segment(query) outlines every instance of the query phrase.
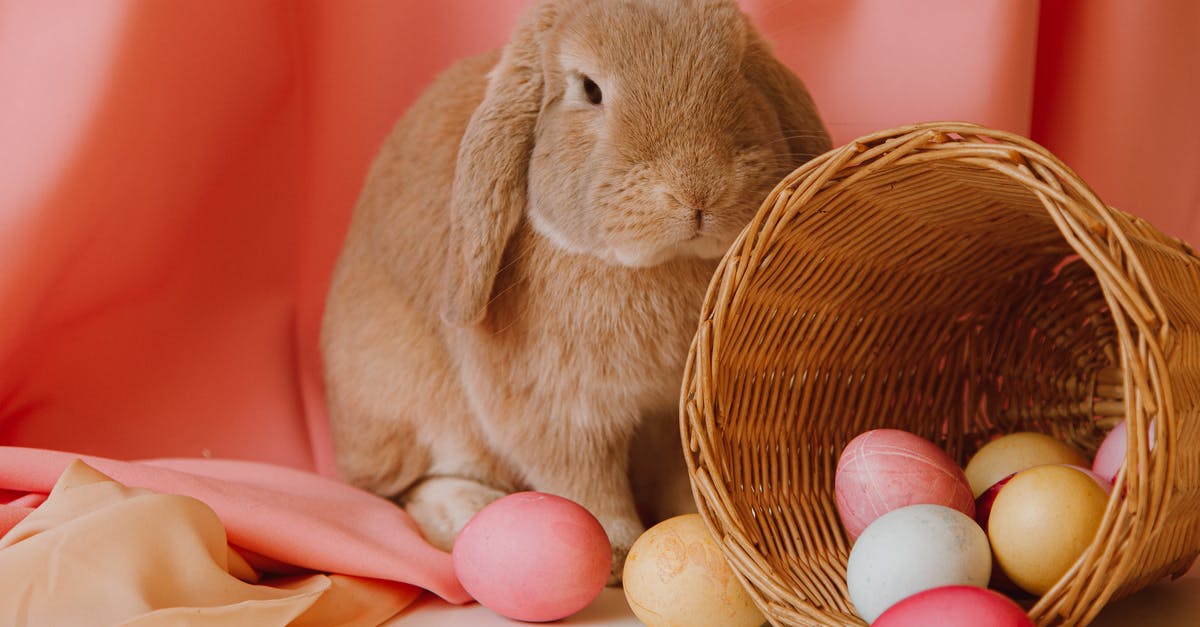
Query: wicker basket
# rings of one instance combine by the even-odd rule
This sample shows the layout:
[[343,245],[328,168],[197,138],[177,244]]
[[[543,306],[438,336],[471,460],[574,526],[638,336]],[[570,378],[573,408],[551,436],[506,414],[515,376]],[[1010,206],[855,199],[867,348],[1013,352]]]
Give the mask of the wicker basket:
[[[687,365],[681,405],[683,443],[700,512],[761,609],[774,625],[862,625],[848,598],[844,575],[849,546],[833,502],[834,467],[843,445],[865,429],[889,427],[911,430],[940,444],[962,464],[990,435],[1029,429],[1061,437],[1092,453],[1108,427],[1128,418],[1128,459],[1093,544],[1051,591],[1028,605],[1038,625],[1085,625],[1108,601],[1188,568],[1200,550],[1200,260],[1187,245],[1162,235],[1145,222],[1104,205],[1074,173],[1044,149],[1018,136],[967,124],[937,123],[880,131],[808,162],[780,183],[725,257],[710,286]],[[1156,444],[1147,441],[1151,422],[1155,422]]]

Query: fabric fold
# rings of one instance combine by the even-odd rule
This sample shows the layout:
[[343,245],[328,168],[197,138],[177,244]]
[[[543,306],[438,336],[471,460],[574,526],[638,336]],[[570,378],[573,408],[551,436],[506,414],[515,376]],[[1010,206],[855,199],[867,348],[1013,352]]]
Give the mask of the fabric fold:
[[336,586],[331,576],[316,574],[281,581],[276,585],[258,584],[259,576],[227,543],[225,531],[215,511],[195,498],[122,485],[77,459],[69,463],[44,503],[0,538],[0,608],[5,608],[7,625],[137,625],[143,627],[174,625],[331,625],[363,626],[380,624],[412,601],[416,590],[344,577]]
[[[451,556],[426,543],[407,514],[393,503],[343,483],[308,472],[254,462],[209,459],[130,462],[38,449],[0,446],[0,488],[31,493],[50,493],[61,474],[77,459],[125,486],[189,496],[207,505],[221,521],[229,542],[257,563],[286,565],[303,570],[395,582],[428,590],[455,604],[471,600],[455,577]],[[20,517],[16,514],[0,512],[0,523]],[[21,533],[22,525],[30,524],[28,516],[9,533]],[[41,509],[46,507],[54,498],[53,492]]]

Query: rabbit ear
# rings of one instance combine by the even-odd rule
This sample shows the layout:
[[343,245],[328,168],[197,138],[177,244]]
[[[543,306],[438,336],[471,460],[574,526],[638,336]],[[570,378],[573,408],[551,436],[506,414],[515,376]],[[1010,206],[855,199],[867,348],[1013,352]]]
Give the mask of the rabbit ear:
[[787,140],[791,155],[801,161],[806,161],[827,151],[831,146],[831,141],[810,94],[800,79],[773,55],[770,45],[757,33],[750,35],[745,58],[746,76],[773,104],[784,136]]
[[525,16],[489,76],[489,82],[483,100],[473,113],[460,144],[450,206],[451,227],[447,274],[447,293],[442,312],[444,321],[461,327],[483,319],[507,243],[520,222],[527,201],[527,172],[543,95],[542,39],[553,23],[557,2],[543,1]]

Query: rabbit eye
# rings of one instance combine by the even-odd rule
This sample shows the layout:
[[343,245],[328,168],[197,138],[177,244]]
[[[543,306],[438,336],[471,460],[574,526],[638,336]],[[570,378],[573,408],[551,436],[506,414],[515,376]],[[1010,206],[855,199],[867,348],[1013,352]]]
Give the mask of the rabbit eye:
[[601,104],[603,95],[599,85],[587,76],[582,76],[582,84],[585,96],[590,104],[597,105]]

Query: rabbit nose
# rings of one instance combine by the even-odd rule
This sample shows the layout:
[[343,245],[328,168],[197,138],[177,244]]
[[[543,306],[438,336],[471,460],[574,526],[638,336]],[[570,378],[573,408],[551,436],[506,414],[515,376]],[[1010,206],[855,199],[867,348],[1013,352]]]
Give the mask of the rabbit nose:
[[698,198],[693,195],[670,193],[666,194],[672,202],[680,208],[691,213],[692,221],[695,231],[699,232],[711,222],[711,217],[702,199]]
[[701,203],[689,202],[689,198],[681,198],[673,193],[668,192],[667,197],[678,208],[691,213],[691,223],[692,227],[696,233],[700,233],[708,224],[711,219]]
[[708,229],[712,227],[714,217],[709,205],[704,203],[693,203],[684,205],[691,209],[694,229],[697,234],[702,234]]

